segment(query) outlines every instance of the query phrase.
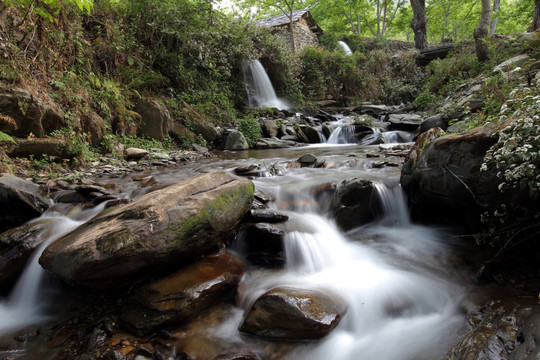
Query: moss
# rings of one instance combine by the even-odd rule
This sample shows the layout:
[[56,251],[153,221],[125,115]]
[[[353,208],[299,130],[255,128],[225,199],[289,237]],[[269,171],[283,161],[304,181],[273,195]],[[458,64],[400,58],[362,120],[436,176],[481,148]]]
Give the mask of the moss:
[[[197,214],[191,216],[178,223],[169,224],[166,230],[174,234],[174,238],[173,243],[179,243],[188,236],[194,234],[203,228],[208,226],[215,229],[228,228],[236,225],[231,223],[231,219],[239,219],[242,214],[237,215],[238,209],[238,204],[246,203],[251,204],[254,192],[254,186],[251,182],[221,195],[216,199],[212,200],[206,207]],[[248,210],[244,208],[242,211]]]
[[15,143],[14,139],[9,135],[1,131],[0,132],[0,143],[3,142],[8,142]]

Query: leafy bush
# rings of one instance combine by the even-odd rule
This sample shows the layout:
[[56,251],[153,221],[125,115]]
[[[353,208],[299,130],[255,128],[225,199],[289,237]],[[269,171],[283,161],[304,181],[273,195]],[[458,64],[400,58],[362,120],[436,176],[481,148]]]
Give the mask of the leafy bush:
[[261,131],[260,126],[256,119],[251,116],[247,116],[242,118],[241,118],[236,121],[236,125],[238,129],[244,136],[249,146],[253,147],[261,137]]

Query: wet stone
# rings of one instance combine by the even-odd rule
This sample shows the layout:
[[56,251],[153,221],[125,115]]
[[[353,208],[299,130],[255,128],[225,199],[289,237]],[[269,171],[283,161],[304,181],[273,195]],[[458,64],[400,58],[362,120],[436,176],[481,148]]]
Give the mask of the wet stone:
[[250,210],[250,220],[254,222],[279,223],[287,221],[290,218],[286,215],[272,210]]
[[276,339],[297,340],[318,339],[324,337],[335,327],[346,312],[346,306],[342,300],[332,295],[319,291],[286,287],[277,287],[267,292],[257,299],[248,312],[239,328],[240,331],[267,338]]
[[303,165],[305,164],[308,165],[313,164],[317,161],[317,157],[314,155],[309,153],[303,155],[299,158],[296,160]]

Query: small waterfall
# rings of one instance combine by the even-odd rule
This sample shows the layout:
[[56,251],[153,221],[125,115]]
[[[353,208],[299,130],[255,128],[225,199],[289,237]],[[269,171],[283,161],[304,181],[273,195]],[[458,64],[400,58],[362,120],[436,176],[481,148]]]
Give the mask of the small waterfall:
[[352,360],[360,358],[375,360],[409,360],[441,358],[462,331],[463,318],[458,309],[462,289],[451,280],[452,271],[438,271],[438,266],[433,259],[444,257],[446,250],[442,235],[435,230],[411,224],[404,196],[399,184],[387,186],[382,182],[375,182],[383,208],[383,219],[346,234],[341,233],[333,221],[322,216],[315,200],[308,201],[309,193],[309,175],[303,173],[302,177],[287,176],[280,186],[272,178],[256,180],[256,187],[261,186],[276,199],[276,205],[289,215],[284,242],[286,262],[286,270],[264,275],[248,276],[242,281],[246,288],[242,302],[246,307],[264,292],[275,286],[289,286],[327,291],[329,296],[337,296],[348,304],[347,313],[338,326],[326,337],[315,343],[307,344],[290,354],[288,358],[302,360]]
[[342,41],[338,41],[339,46],[341,47],[347,56],[353,55],[352,54],[352,52],[350,48],[346,43]]
[[95,208],[78,212],[70,217],[64,215],[54,211],[48,211],[36,221],[47,222],[47,227],[42,235],[45,239],[42,244],[34,253],[29,260],[25,269],[15,285],[11,293],[6,300],[0,302],[0,334],[32,324],[38,323],[46,320],[51,317],[46,314],[46,308],[50,305],[51,295],[51,289],[47,287],[47,274],[43,268],[38,263],[39,258],[47,246],[64,235],[70,232],[91,218],[104,208],[104,203]]
[[411,221],[409,212],[404,192],[399,184],[396,185],[391,188],[382,183],[375,183],[375,186],[378,192],[381,202],[383,210],[383,219],[386,220],[391,221],[391,223],[402,227],[411,225]]
[[259,60],[250,60],[243,63],[243,69],[246,88],[248,96],[249,106],[253,108],[270,107],[274,107],[280,109],[286,109],[290,107],[286,102],[278,98],[270,80],[264,68]]
[[355,136],[355,130],[354,121],[350,119],[341,119],[335,122],[331,122],[329,125],[336,126],[330,135],[330,136],[326,142],[328,144],[356,144],[357,140]]

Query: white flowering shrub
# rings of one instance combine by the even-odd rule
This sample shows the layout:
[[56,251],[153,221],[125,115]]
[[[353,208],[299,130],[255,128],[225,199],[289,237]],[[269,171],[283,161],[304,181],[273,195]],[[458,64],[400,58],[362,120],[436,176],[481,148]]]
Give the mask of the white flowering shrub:
[[498,187],[505,202],[495,211],[483,213],[481,221],[488,225],[488,236],[481,236],[478,240],[485,243],[487,239],[493,244],[497,243],[507,245],[514,239],[527,238],[538,233],[540,226],[540,216],[538,203],[540,186],[540,90],[533,88],[521,88],[511,92],[509,98],[501,108],[499,121],[506,125],[499,133],[499,139],[487,152],[481,167],[481,171],[487,171],[489,167],[495,166],[497,170],[497,176],[501,181]]

